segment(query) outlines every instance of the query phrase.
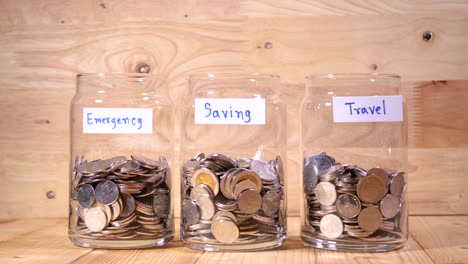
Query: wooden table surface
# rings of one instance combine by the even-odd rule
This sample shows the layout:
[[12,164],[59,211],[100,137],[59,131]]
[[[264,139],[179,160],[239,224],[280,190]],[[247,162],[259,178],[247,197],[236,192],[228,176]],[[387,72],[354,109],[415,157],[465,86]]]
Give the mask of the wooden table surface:
[[137,250],[103,250],[82,248],[75,246],[67,239],[67,219],[43,219],[1,220],[0,225],[0,263],[137,263],[254,263],[258,264],[263,263],[425,263],[468,263],[468,216],[410,216],[410,239],[402,250],[383,253],[360,253],[338,252],[316,249],[304,246],[299,236],[300,226],[300,219],[296,217],[288,218],[288,238],[281,248],[268,251],[242,253],[226,253],[197,251],[184,247],[178,236],[164,248],[160,248]]

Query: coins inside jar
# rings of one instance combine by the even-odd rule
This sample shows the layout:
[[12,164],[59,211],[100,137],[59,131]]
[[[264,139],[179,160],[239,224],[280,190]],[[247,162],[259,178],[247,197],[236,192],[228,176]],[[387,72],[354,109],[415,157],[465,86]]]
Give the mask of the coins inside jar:
[[401,220],[405,203],[403,190],[406,185],[406,177],[404,172],[397,172],[378,167],[371,168],[367,170],[353,165],[344,165],[336,162],[334,158],[323,152],[304,159],[303,189],[307,208],[307,215],[310,232],[324,239],[355,240],[374,241],[380,239],[384,240],[390,238],[401,237]]
[[183,241],[194,243],[239,244],[266,241],[277,239],[278,235],[285,235],[285,196],[282,175],[283,171],[281,157],[267,162],[258,159],[242,158],[234,159],[222,154],[216,154],[206,155],[199,152],[195,157],[185,162],[182,169],[183,177],[181,228]]
[[173,227],[171,211],[170,188],[168,184],[169,167],[165,158],[161,157],[156,161],[142,155],[132,155],[130,159],[120,156],[102,160],[87,161],[82,157],[77,157],[73,165],[72,178],[72,191],[70,205],[73,212],[78,212],[72,216],[73,230],[78,237],[94,239],[151,239],[168,236],[172,236]]

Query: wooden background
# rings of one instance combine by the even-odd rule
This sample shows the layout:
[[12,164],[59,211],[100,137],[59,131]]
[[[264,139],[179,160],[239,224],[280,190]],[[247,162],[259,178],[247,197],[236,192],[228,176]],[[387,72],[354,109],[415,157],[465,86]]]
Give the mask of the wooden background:
[[[298,105],[303,96],[305,75],[314,73],[367,72],[395,73],[401,75],[409,110],[409,179],[410,211],[412,215],[468,215],[468,178],[466,170],[468,163],[468,2],[464,0],[441,1],[431,0],[364,0],[342,1],[316,0],[291,1],[275,0],[209,0],[205,1],[185,0],[43,0],[39,1],[17,0],[0,0],[0,169],[0,218],[66,217],[68,200],[69,108],[75,87],[75,75],[79,72],[137,72],[141,65],[149,65],[152,73],[167,75],[171,98],[178,103],[185,89],[185,77],[192,73],[223,72],[260,72],[281,74],[285,100],[288,104],[288,207],[290,215],[299,215],[299,164]],[[424,31],[430,31],[434,34],[430,41],[424,41],[422,36]],[[49,190],[56,195],[52,200],[47,197]]]

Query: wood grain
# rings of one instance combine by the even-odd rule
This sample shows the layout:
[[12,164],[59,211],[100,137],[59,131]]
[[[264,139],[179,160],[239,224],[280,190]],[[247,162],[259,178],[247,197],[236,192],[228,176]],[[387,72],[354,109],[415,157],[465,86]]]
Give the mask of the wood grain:
[[[108,263],[319,263],[433,263],[460,263],[468,261],[468,243],[466,231],[466,225],[468,217],[448,216],[437,217],[425,216],[423,217],[410,217],[410,239],[402,250],[376,254],[362,253],[337,252],[316,249],[303,245],[299,236],[299,225],[301,220],[297,217],[289,218],[288,238],[282,247],[274,250],[259,252],[229,253],[221,253],[197,251],[185,248],[178,237],[164,248],[160,248],[140,250],[96,250],[77,247],[68,241],[66,219],[14,220],[0,222],[0,233],[4,234],[8,230],[9,235],[0,241],[0,263],[87,263],[91,262]],[[28,231],[21,230],[28,227]]]
[[442,1],[438,0],[424,1],[403,1],[399,0],[393,1],[372,1],[368,0],[346,1],[309,0],[301,1],[262,0],[261,0],[249,0],[247,4],[248,15],[257,17],[268,16],[325,16],[329,15],[333,16],[346,15],[380,15],[397,14],[420,13],[436,13],[442,11],[467,11],[466,2],[462,0],[452,1]]
[[417,217],[411,218],[410,227],[413,236],[424,249],[426,253],[430,256],[434,263],[466,263],[468,260],[468,217],[464,216],[454,217],[445,217],[429,216],[427,217]]
[[144,0],[136,2],[129,0],[111,0],[103,1],[85,0],[81,1],[67,0],[61,1],[51,0],[47,0],[34,3],[26,0],[2,0],[2,10],[3,16],[0,17],[0,24],[13,25],[36,25],[40,24],[49,25],[83,25],[110,24],[122,22],[147,22],[175,20],[186,21],[208,19],[238,19],[241,15],[241,5],[242,1],[218,0],[209,0],[205,1],[191,0],[179,0],[175,1],[159,0]]
[[[215,0],[137,1],[77,1],[67,0],[21,1],[3,0],[0,12],[0,111],[7,117],[0,124],[0,191],[6,195],[0,201],[0,219],[15,217],[67,217],[69,149],[69,105],[75,89],[75,74],[82,72],[136,72],[139,65],[147,64],[153,73],[165,75],[169,96],[178,104],[186,104],[181,99],[186,90],[185,79],[188,74],[204,72],[271,72],[281,75],[283,82],[283,100],[288,104],[288,215],[299,215],[299,183],[300,169],[298,108],[304,92],[304,78],[306,74],[329,72],[372,72],[371,64],[377,65],[376,72],[399,73],[404,79],[403,93],[408,102],[409,144],[410,210],[412,214],[467,214],[466,183],[462,174],[468,155],[467,119],[468,81],[468,4],[464,1],[369,1],[363,0],[334,2],[318,0],[309,1],[246,0],[239,1]],[[424,30],[434,31],[434,40],[425,43],[420,36]],[[56,199],[47,199],[46,191],[55,191]],[[273,45],[271,49],[264,48],[267,41]],[[178,188],[178,176],[174,173],[175,184]],[[176,154],[174,162],[176,169],[179,161]],[[179,211],[176,195],[176,216]],[[180,135],[174,134],[177,144]]]
[[[468,55],[464,50],[468,44],[468,19],[465,13],[439,13],[419,15],[412,14],[393,16],[389,15],[371,16],[338,16],[300,17],[280,17],[250,18],[247,22],[247,28],[249,32],[249,53],[248,66],[251,71],[266,72],[271,72],[279,74],[283,80],[302,80],[306,75],[320,73],[373,72],[372,64],[377,66],[376,72],[401,74],[404,80],[435,80],[468,79],[468,67],[466,63]],[[422,33],[427,30],[433,31],[435,37],[429,42],[425,42],[422,38]],[[264,48],[266,42],[272,43],[272,48],[268,49]]]

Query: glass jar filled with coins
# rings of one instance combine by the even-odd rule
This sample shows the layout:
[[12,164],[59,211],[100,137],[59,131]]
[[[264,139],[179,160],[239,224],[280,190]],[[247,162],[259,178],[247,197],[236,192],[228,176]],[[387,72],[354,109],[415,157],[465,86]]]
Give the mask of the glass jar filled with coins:
[[364,251],[373,252],[392,250],[402,248],[407,239],[408,235],[407,223],[408,215],[406,194],[407,186],[407,125],[405,115],[405,103],[400,93],[400,77],[395,75],[369,74],[328,74],[308,76],[306,80],[306,95],[301,105],[301,152],[303,156],[302,177],[302,217],[301,238],[307,244],[315,247],[336,250]]
[[77,78],[77,87],[71,110],[71,162],[69,208],[69,239],[78,246],[97,248],[140,248],[162,246],[174,238],[174,227],[170,168],[173,155],[173,105],[167,95],[163,81],[160,77],[148,74],[79,74]]
[[281,246],[286,237],[286,191],[285,182],[286,124],[285,107],[282,103],[279,93],[279,77],[270,75],[207,74],[190,76],[188,84],[189,88],[185,98],[181,129],[181,238],[185,245],[191,248],[210,251],[245,251],[269,249]]

